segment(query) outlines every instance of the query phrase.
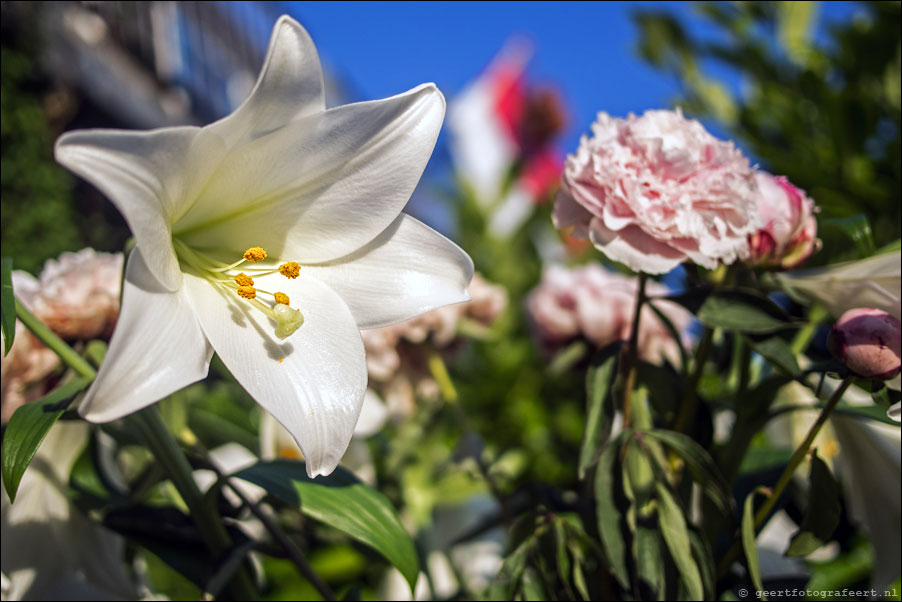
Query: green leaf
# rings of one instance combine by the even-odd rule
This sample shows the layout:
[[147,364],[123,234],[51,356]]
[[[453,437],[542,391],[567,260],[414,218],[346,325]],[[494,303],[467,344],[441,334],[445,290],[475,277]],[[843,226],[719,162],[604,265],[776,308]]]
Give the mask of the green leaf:
[[11,277],[12,265],[12,258],[4,257],[0,261],[0,328],[2,328],[2,333],[4,344],[3,356],[5,356],[11,348],[14,341],[15,333],[16,309]]
[[768,333],[793,325],[789,317],[781,308],[765,297],[753,292],[738,290],[720,291],[710,294],[699,307],[697,317],[707,326],[749,333]]
[[285,460],[278,460],[270,462],[262,462],[232,475],[262,487],[287,503],[297,505],[302,512],[312,518],[332,527],[373,548],[401,571],[413,592],[419,571],[418,557],[413,542],[402,525],[396,511],[382,494],[360,481],[348,471],[339,467],[331,475],[314,479],[308,478],[304,462]]
[[756,353],[762,356],[775,366],[795,378],[801,374],[801,370],[797,362],[796,357],[788,344],[781,337],[772,337],[761,341],[755,341],[747,338],[747,340]]
[[586,383],[587,395],[587,419],[579,457],[578,474],[580,479],[584,479],[587,469],[597,461],[602,447],[610,432],[614,414],[612,387],[617,373],[618,358],[621,345],[615,344],[602,349],[593,356],[591,365],[587,373]]
[[622,441],[630,436],[630,430],[625,430],[604,447],[600,457],[595,476],[596,513],[599,532],[605,553],[616,579],[624,589],[629,589],[629,580],[626,556],[627,552],[622,530],[623,514],[618,501],[619,483],[621,482],[620,459]]
[[695,530],[690,529],[689,534],[693,554],[699,567],[705,594],[705,599],[710,600],[715,599],[716,577],[716,571],[711,550],[704,538],[698,534]]
[[805,556],[815,551],[828,541],[839,523],[841,512],[840,493],[838,485],[828,467],[817,455],[816,451],[812,454],[809,478],[809,503],[798,532],[794,534],[785,555],[791,557]]
[[14,501],[19,484],[25,471],[48,432],[65,410],[70,400],[91,383],[92,378],[80,377],[62,385],[43,398],[19,407],[14,413],[6,427],[2,443],[2,459],[0,463],[4,484],[11,502]]
[[640,599],[661,599],[665,586],[665,565],[662,559],[661,541],[658,530],[643,524],[638,524],[633,542],[633,555],[636,567],[637,578],[640,595]]
[[833,230],[841,232],[847,236],[855,245],[859,258],[871,257],[874,254],[876,246],[874,242],[871,226],[867,215],[863,213],[859,213],[845,218],[836,218],[823,220],[819,220],[818,227],[821,232]]
[[691,546],[686,521],[682,510],[676,500],[665,485],[659,481],[656,485],[656,491],[658,503],[658,514],[663,538],[673,560],[676,565],[691,600],[704,600],[704,591],[701,574],[691,552]]
[[725,516],[733,516],[732,498],[729,493],[730,489],[713,460],[705,449],[688,436],[672,431],[655,429],[643,432],[648,436],[659,441],[671,449],[682,458],[695,482],[699,484],[704,492]]
[[761,593],[762,591],[761,600],[767,600],[763,593],[764,590],[760,572],[758,555],[756,547],[756,537],[754,519],[754,499],[755,495],[762,492],[764,489],[759,487],[748,494],[744,501],[741,525],[741,535],[742,545],[747,561],[748,572],[754,587]]
[[524,574],[534,538],[528,537],[508,556],[504,560],[496,578],[492,586],[490,599],[496,599],[513,600]]

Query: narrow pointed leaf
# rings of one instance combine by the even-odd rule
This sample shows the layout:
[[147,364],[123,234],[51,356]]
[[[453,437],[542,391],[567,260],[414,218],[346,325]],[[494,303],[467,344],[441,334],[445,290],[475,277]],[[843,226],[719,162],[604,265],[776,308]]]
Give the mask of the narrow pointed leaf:
[[665,586],[665,566],[661,555],[662,549],[661,540],[658,530],[647,525],[637,525],[633,546],[633,554],[636,567],[639,591],[641,599],[652,599],[657,600],[662,599]]
[[5,356],[11,348],[14,341],[15,331],[16,310],[11,278],[12,264],[12,258],[4,257],[0,263],[0,327],[2,327],[2,333],[4,344],[3,356]]
[[748,340],[754,350],[775,366],[793,377],[799,376],[801,373],[795,354],[784,340],[778,337],[773,337],[760,341]]
[[760,600],[765,600],[763,584],[760,573],[759,560],[756,545],[756,531],[754,521],[754,498],[756,494],[761,492],[761,488],[757,488],[747,495],[743,505],[743,512],[741,524],[741,537],[742,545],[746,558],[749,576],[755,589],[762,593]]
[[414,544],[402,525],[396,511],[382,494],[360,481],[348,471],[339,467],[329,476],[313,478],[308,477],[304,462],[277,460],[270,462],[262,462],[232,475],[256,484],[287,503],[297,505],[300,511],[314,519],[332,527],[371,547],[381,554],[401,572],[413,591],[419,571],[419,564]]
[[697,316],[706,326],[751,333],[768,333],[793,325],[789,317],[781,308],[765,297],[758,294],[739,290],[714,293],[707,297],[698,310]]
[[616,344],[605,348],[594,356],[586,377],[587,409],[586,425],[580,452],[578,471],[579,478],[583,479],[588,468],[598,460],[602,446],[610,433],[614,412],[612,401],[612,387],[617,371],[617,359],[619,355],[620,345]]
[[644,433],[659,441],[671,449],[682,458],[693,478],[724,515],[732,517],[733,513],[732,501],[727,484],[713,460],[704,448],[689,437],[677,432],[662,430],[651,430]]
[[613,571],[614,576],[623,588],[629,588],[629,579],[626,559],[627,549],[622,530],[623,514],[618,494],[621,473],[620,466],[621,443],[630,433],[625,430],[616,438],[607,444],[601,454],[595,476],[595,485],[596,507],[598,527],[605,553]]
[[705,593],[705,599],[714,599],[715,595],[716,575],[713,556],[710,548],[704,538],[695,531],[690,528],[689,535],[693,554],[699,568]]
[[839,522],[841,513],[840,493],[838,485],[826,464],[819,458],[815,452],[812,456],[809,477],[809,503],[798,532],[794,534],[785,555],[792,557],[805,556],[813,552],[829,541]]
[[81,377],[62,385],[41,399],[24,405],[17,409],[8,423],[3,436],[1,461],[3,481],[11,502],[14,501],[19,484],[25,471],[48,432],[65,410],[70,400],[89,385],[92,379],[85,377]]
[[658,503],[658,513],[662,535],[665,543],[678,570],[691,600],[702,600],[704,596],[701,573],[691,552],[691,545],[686,521],[682,510],[676,500],[664,484],[657,482],[656,491]]

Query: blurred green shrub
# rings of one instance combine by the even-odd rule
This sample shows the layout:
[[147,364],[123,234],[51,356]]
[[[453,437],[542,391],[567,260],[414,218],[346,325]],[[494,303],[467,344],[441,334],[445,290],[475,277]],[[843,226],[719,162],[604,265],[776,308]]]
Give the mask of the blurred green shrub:
[[[640,10],[633,14],[640,31],[639,52],[653,66],[680,79],[683,97],[676,102],[690,115],[715,121],[773,173],[788,176],[793,183],[808,191],[821,207],[822,238],[831,235],[829,223],[863,213],[868,217],[876,246],[886,245],[900,236],[900,173],[902,161],[900,154],[900,70],[902,58],[899,2],[860,3],[853,20],[830,24],[824,36],[814,36],[819,4],[815,2],[706,2],[695,5],[704,27],[688,27],[688,19],[658,10]],[[743,79],[742,94],[737,96],[709,73],[724,67],[738,72]],[[843,258],[839,252],[814,256],[812,264]],[[698,30],[713,31],[712,35],[698,36]]]

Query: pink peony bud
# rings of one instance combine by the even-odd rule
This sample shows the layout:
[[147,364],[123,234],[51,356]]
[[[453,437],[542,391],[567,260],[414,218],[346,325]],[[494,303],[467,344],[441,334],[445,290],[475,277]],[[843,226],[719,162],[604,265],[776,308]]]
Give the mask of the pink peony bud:
[[900,357],[902,353],[900,347],[900,322],[893,316],[881,310],[868,308],[860,308],[847,311],[838,320],[830,333],[829,346],[833,354],[839,359],[854,373],[862,377],[886,380],[891,379],[900,373]]
[[800,189],[794,186],[783,176],[774,176],[766,172],[757,172],[755,176],[757,187],[756,201],[762,227],[748,238],[751,253],[750,262],[759,265],[779,267],[786,269],[798,267],[819,247],[820,242],[817,238],[817,224],[814,214],[817,210],[815,203]]

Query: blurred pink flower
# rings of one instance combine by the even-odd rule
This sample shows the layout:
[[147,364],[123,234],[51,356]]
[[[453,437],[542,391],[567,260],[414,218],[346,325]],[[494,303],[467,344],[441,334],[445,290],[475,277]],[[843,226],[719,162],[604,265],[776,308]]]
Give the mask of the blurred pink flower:
[[119,304],[123,258],[121,254],[102,253],[87,248],[75,253],[64,252],[57,260],[51,259],[46,262],[40,275],[37,290],[20,298],[39,319],[61,337],[69,339],[88,339],[98,337],[108,337],[112,332],[119,310]]
[[[527,309],[542,345],[552,350],[579,337],[584,337],[600,348],[619,340],[626,340],[630,337],[636,295],[638,290],[638,279],[610,272],[596,263],[570,269],[554,266],[547,269],[538,287],[531,292],[527,299]],[[675,365],[680,363],[679,347],[667,328],[647,305],[641,314],[638,344],[640,357],[648,362],[661,363],[666,360]],[[674,304],[657,302],[656,306],[665,313],[679,332],[685,332],[691,320],[691,314]],[[663,295],[669,292],[665,286],[653,281],[647,281],[646,295]]]
[[756,264],[768,266],[778,266],[785,269],[798,268],[819,246],[820,242],[817,237],[816,204],[803,191],[790,183],[786,177],[773,175],[759,170],[755,176],[758,191],[757,196],[757,208],[761,221],[761,228],[750,236],[751,261]]
[[754,173],[747,159],[732,143],[716,139],[696,121],[684,118],[680,111],[657,110],[644,113],[641,117],[613,118],[602,112],[592,127],[593,137],[584,136],[576,153],[567,157],[561,190],[556,197],[553,220],[558,228],[574,228],[574,235],[591,240],[595,246],[610,258],[638,271],[654,274],[665,273],[687,260],[708,268],[746,258],[749,253],[748,237],[758,230],[759,224],[755,208],[755,189]]
[[847,311],[839,318],[830,333],[829,346],[834,355],[854,373],[861,377],[885,380],[891,379],[900,373],[902,366],[902,333],[900,333],[900,321],[888,313],[878,309],[860,308]]
[[[39,279],[23,271],[14,271],[12,275],[14,291],[23,304],[56,334],[67,339],[86,339],[110,336],[118,316],[120,283],[123,259],[121,254],[98,253],[91,249],[84,249],[76,253],[63,253],[58,260],[51,259],[46,262]],[[0,417],[5,424],[20,405],[43,396],[48,390],[42,383],[59,364],[57,356],[29,332],[21,323],[17,321],[15,339],[9,354],[0,361],[2,388]]]
[[430,398],[438,396],[439,390],[430,373],[423,345],[428,344],[435,350],[449,349],[458,341],[458,325],[463,320],[473,321],[483,326],[490,326],[507,307],[507,293],[503,287],[487,282],[477,273],[470,284],[468,292],[471,298],[468,302],[445,306],[425,313],[406,321],[383,328],[361,331],[366,353],[369,387],[374,388],[379,392],[394,415],[409,415],[414,407],[416,396]]

